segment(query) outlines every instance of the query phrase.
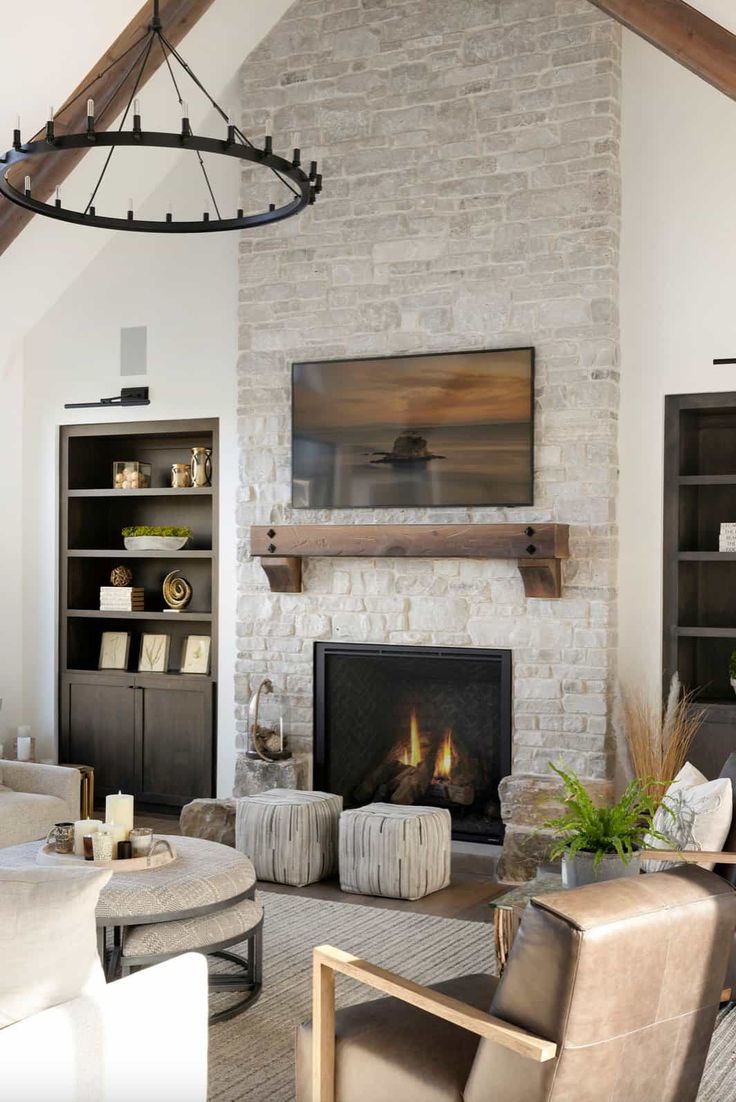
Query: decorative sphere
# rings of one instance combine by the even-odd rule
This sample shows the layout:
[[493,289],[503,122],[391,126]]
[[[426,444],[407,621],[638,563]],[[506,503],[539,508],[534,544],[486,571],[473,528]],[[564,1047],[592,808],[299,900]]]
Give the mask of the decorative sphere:
[[112,585],[118,587],[127,587],[132,583],[133,575],[131,569],[125,565],[118,565],[113,568],[110,578]]

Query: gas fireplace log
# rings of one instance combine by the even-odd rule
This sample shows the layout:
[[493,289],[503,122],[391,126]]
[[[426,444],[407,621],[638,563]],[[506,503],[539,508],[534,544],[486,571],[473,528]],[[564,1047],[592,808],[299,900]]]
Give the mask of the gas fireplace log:
[[379,791],[388,788],[397,777],[409,768],[396,759],[383,762],[366,776],[355,788],[353,794],[356,801],[361,804],[375,800]]
[[410,804],[415,803],[423,797],[429,787],[434,770],[434,757],[425,757],[419,765],[415,767],[409,766],[401,776],[393,790],[390,799],[390,803],[401,804]]
[[474,802],[475,796],[475,789],[473,785],[436,782],[429,787],[429,796],[436,800],[442,801],[453,804],[468,806]]

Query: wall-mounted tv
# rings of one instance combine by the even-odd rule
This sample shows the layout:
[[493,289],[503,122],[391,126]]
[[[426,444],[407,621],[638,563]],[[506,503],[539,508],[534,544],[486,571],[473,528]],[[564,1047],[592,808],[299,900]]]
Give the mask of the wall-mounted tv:
[[292,505],[305,508],[492,506],[533,504],[534,349],[521,348],[364,359],[295,363],[292,367]]

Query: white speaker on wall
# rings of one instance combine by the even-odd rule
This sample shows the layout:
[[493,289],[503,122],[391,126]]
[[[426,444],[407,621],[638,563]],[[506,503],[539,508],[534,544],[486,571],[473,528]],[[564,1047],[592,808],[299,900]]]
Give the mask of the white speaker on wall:
[[139,376],[147,374],[147,326],[121,327],[120,334],[120,376]]

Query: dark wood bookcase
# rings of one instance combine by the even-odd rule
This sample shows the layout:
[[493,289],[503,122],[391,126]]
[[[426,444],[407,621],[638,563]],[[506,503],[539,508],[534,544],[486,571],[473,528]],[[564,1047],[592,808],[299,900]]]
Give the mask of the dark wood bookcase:
[[708,393],[668,396],[665,401],[663,649],[665,692],[673,672],[677,670],[686,688],[696,693],[698,707],[705,710],[705,719],[690,757],[708,777],[716,776],[729,753],[736,748],[736,698],[729,682],[729,655],[736,647],[736,553],[718,552],[720,523],[736,521],[736,393]]
[[[216,750],[218,519],[218,421],[209,419],[70,426],[62,426],[60,442],[59,657],[59,725],[60,761],[94,765],[97,797],[122,789],[150,808],[178,808],[193,798],[213,796]],[[175,552],[125,550],[121,528],[135,525],[191,527],[193,534],[185,549]],[[102,612],[99,608],[99,587],[110,584],[110,572],[117,563],[131,566],[134,584],[145,590],[145,612]],[[194,445],[212,448],[213,476],[211,488],[171,488],[171,464],[189,461]],[[145,633],[169,634],[171,641],[167,673],[138,673],[141,637]],[[102,631],[127,631],[131,637],[127,671],[98,670]],[[178,567],[193,587],[192,600],[184,613],[166,613],[161,587],[166,574]],[[209,675],[180,673],[185,637],[191,634],[211,636]],[[126,490],[113,488],[113,462],[134,459],[151,464],[150,488]]]

